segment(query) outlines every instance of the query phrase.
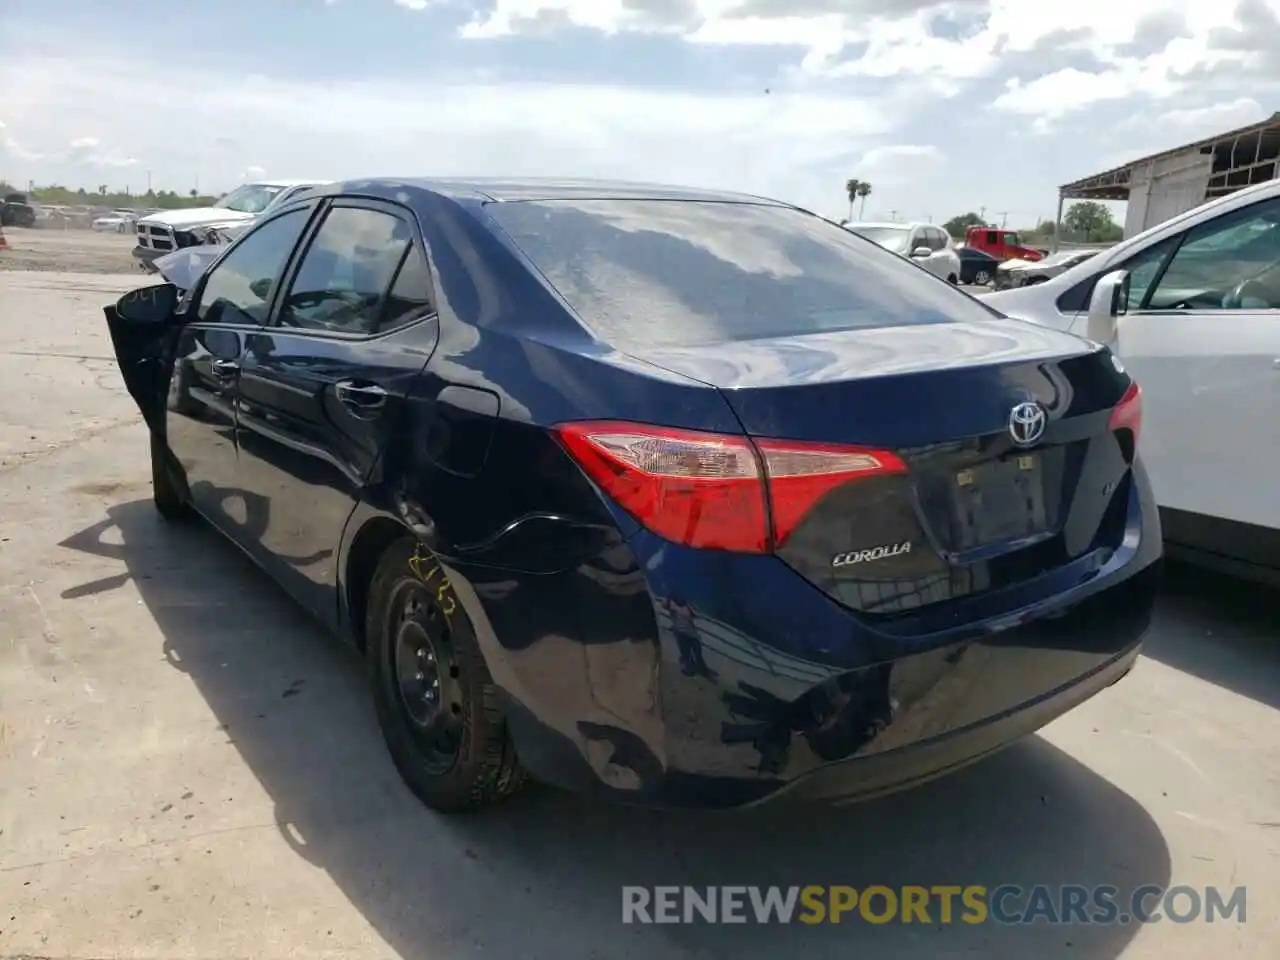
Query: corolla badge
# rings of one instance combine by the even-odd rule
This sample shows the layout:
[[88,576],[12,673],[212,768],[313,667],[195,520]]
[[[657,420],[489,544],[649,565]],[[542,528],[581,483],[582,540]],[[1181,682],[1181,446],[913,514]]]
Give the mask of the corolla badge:
[[910,541],[905,541],[900,543],[881,545],[872,548],[836,554],[832,560],[832,567],[840,567],[872,561],[885,559],[910,553],[912,545]]
[[1046,427],[1047,416],[1043,407],[1037,402],[1030,401],[1016,404],[1010,412],[1008,426],[1009,432],[1015,444],[1025,447],[1035,444],[1042,436]]

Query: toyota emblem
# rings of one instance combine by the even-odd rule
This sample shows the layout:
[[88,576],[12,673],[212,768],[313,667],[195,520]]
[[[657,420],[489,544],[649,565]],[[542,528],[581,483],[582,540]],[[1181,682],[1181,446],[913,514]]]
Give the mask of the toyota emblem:
[[1029,401],[1020,403],[1013,407],[1010,413],[1008,428],[1013,441],[1018,446],[1027,447],[1033,445],[1040,440],[1045,430],[1047,418],[1045,410],[1039,403]]

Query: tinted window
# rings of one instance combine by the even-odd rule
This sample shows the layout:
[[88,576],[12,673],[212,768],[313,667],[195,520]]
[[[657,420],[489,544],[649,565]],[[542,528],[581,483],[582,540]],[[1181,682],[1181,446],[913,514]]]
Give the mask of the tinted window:
[[245,235],[208,276],[195,313],[200,321],[240,324],[265,324],[271,287],[280,275],[309,218],[309,210],[300,209],[291,211],[263,223]]
[[411,242],[411,234],[407,225],[397,217],[379,210],[345,207],[336,207],[330,210],[305,255],[284,302],[279,321],[282,326],[351,333],[371,334],[377,331],[380,314],[388,288]]
[[426,259],[415,240],[410,244],[388,295],[378,327],[378,332],[383,332],[406,324],[435,312],[430,272]]
[[646,200],[553,200],[489,204],[486,208],[593,331],[605,341],[684,345],[955,320],[988,321],[997,315],[946,282],[933,278],[910,262],[821,218],[788,208],[753,204]]
[[1268,201],[1191,229],[1148,298],[1147,309],[1171,309],[1183,306],[1204,309],[1238,308],[1269,309],[1280,306],[1280,201]]
[[941,251],[946,249],[951,245],[948,236],[941,230],[937,228],[929,228],[926,234],[930,241],[931,248],[936,251]]

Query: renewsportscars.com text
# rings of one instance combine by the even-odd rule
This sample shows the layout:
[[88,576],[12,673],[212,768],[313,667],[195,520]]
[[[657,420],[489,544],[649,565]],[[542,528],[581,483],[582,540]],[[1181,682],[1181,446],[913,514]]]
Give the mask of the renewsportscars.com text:
[[1246,920],[1246,888],[1140,886],[1126,894],[1113,886],[1035,886],[1001,885],[869,886],[865,887],[812,885],[784,887],[732,886],[709,887],[631,886],[622,887],[622,919],[624,923],[663,924],[721,923],[730,924],[837,924],[842,922],[952,924],[1116,924],[1169,922],[1182,923],[1224,921],[1242,923]]

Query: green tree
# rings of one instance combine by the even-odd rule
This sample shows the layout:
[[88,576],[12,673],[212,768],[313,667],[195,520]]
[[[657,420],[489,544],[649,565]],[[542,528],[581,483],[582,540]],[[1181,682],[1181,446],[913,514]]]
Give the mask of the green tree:
[[861,181],[856,179],[847,179],[845,187],[849,204],[848,211],[848,222],[853,220],[853,209],[856,200],[859,195],[859,191],[862,185]]
[[1109,208],[1099,202],[1091,201],[1081,201],[1072,204],[1067,210],[1062,221],[1063,232],[1085,242],[1104,242],[1110,240],[1121,229],[1116,224]]
[[942,226],[952,238],[963,239],[968,228],[972,226],[983,226],[984,222],[981,216],[971,211],[948,219]]
[[858,185],[856,193],[860,200],[859,217],[862,218],[865,216],[865,209],[866,199],[872,192],[872,184],[863,180]]

